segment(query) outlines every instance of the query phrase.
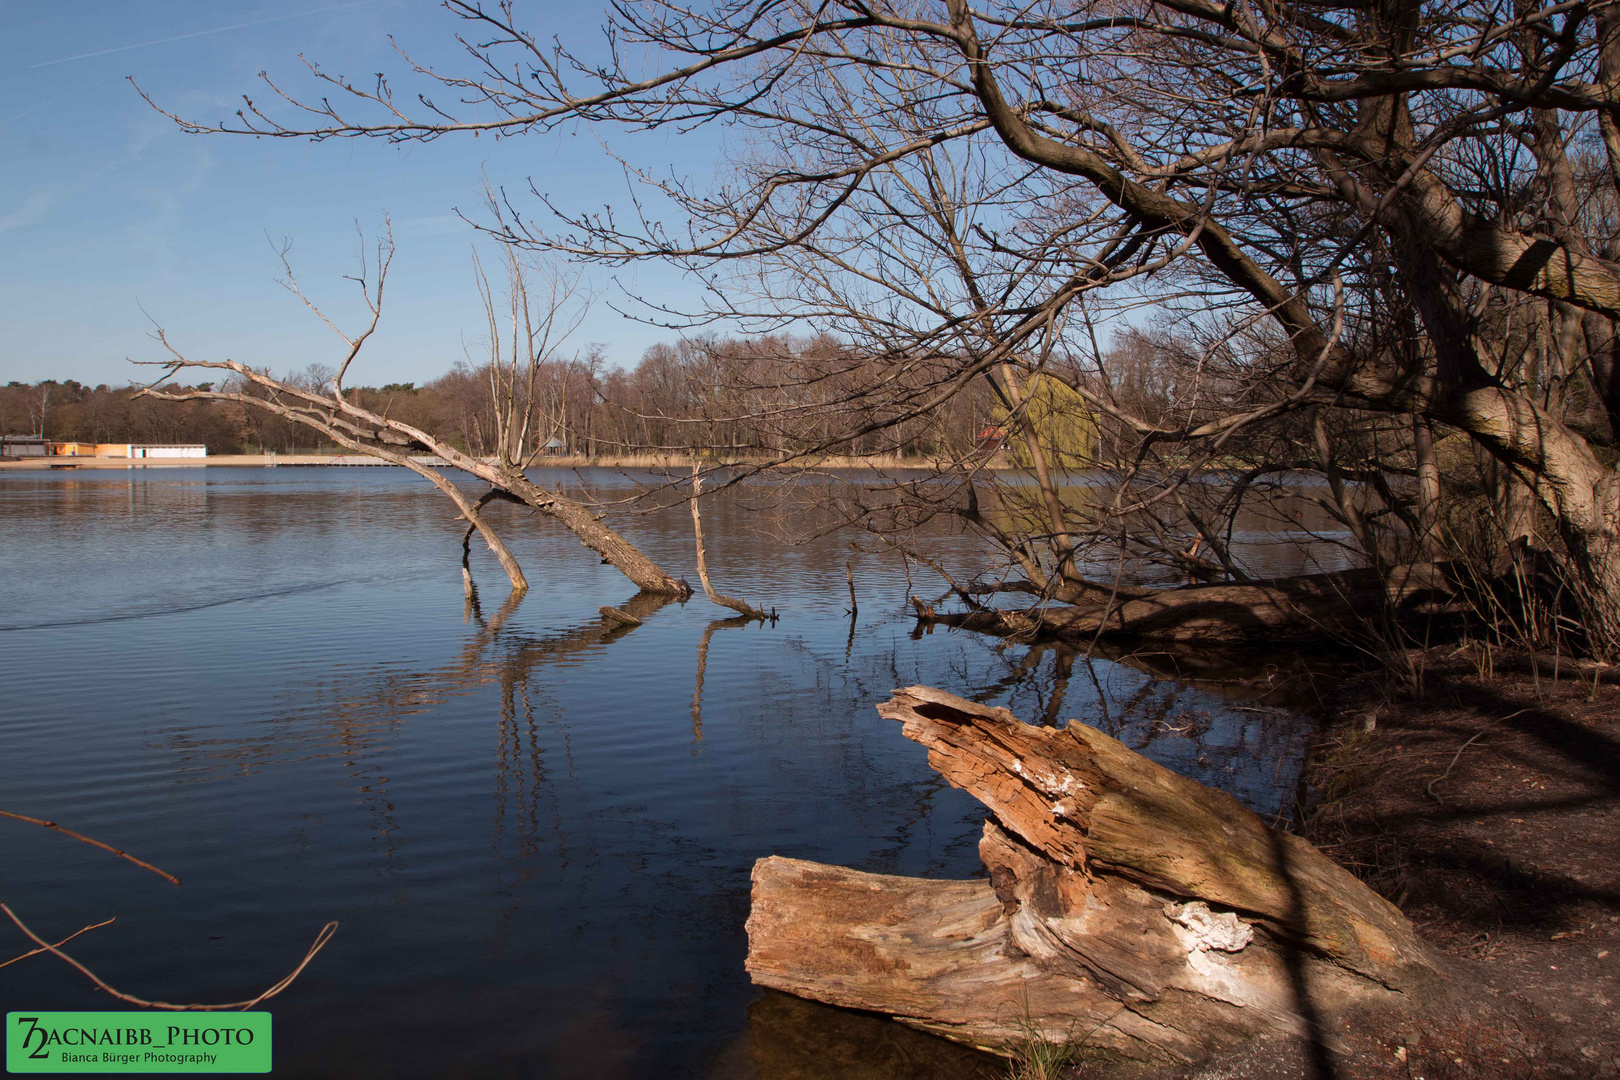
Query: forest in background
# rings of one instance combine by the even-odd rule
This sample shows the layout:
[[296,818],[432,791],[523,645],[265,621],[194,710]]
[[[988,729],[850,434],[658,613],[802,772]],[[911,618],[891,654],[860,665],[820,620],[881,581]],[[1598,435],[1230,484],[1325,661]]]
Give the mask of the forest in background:
[[[978,383],[914,419],[888,426],[843,406],[883,362],[857,353],[830,336],[694,339],[651,346],[634,367],[612,366],[599,346],[569,359],[538,363],[532,401],[542,440],[558,439],[557,452],[594,458],[647,453],[693,452],[719,459],[751,459],[836,443],[834,453],[954,459],[1000,448],[1008,413],[987,385]],[[285,417],[225,400],[172,401],[135,394],[139,384],[88,386],[70,379],[0,386],[0,433],[79,441],[205,444],[211,454],[319,452],[338,449],[328,440]],[[460,363],[432,382],[346,387],[345,394],[361,407],[423,429],[469,453],[485,456],[494,450],[494,401],[487,367]],[[1096,425],[1065,385],[1053,379],[1034,392],[1036,414],[1051,416],[1061,458],[1072,469],[1116,458],[1126,444],[1122,434]],[[1111,354],[1128,376],[1117,389],[1145,411],[1168,408],[1175,376],[1169,357],[1185,347],[1166,337],[1131,332]],[[280,377],[284,383],[317,391],[330,385],[332,369],[314,364]],[[230,381],[164,384],[165,393],[237,388]],[[840,432],[870,426],[882,428],[839,441]]]

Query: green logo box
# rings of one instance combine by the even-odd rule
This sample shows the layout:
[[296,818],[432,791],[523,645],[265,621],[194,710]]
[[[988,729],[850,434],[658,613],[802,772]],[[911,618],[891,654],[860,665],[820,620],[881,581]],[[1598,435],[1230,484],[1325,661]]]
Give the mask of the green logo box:
[[267,1073],[271,1071],[272,1025],[269,1012],[37,1012],[7,1012],[5,1020],[6,1069],[10,1073],[75,1073],[98,1074],[135,1073]]

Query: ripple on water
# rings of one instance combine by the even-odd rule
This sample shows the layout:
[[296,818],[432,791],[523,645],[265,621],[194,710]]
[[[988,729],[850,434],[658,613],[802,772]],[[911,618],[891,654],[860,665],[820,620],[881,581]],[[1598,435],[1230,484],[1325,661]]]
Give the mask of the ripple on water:
[[[191,470],[0,479],[1,552],[0,805],[89,831],[183,877],[182,889],[43,830],[4,821],[6,898],[44,932],[118,915],[76,952],[109,978],[149,997],[231,1000],[279,978],[327,919],[341,920],[340,935],[277,1006],[277,1075],[438,1076],[459,1071],[627,1077],[868,1074],[969,1075],[962,1051],[872,1020],[756,992],[742,970],[749,867],[774,852],[902,874],[974,875],[982,809],[927,768],[926,755],[872,709],[895,686],[930,682],[1039,720],[1095,723],[1165,763],[1274,813],[1298,770],[1308,725],[1293,715],[1097,660],[1090,675],[1075,657],[943,631],[914,639],[905,598],[937,587],[895,559],[852,551],[840,535],[788,549],[750,531],[756,520],[720,501],[704,515],[712,568],[721,589],[783,612],[778,624],[738,626],[701,598],[653,607],[639,629],[607,633],[596,608],[629,603],[633,589],[558,528],[510,513],[507,535],[536,588],[505,613],[498,569],[475,548],[482,603],[473,611],[460,595],[460,530],[437,492],[396,470]],[[35,961],[0,969],[0,995],[23,1008],[98,1008],[77,973]],[[692,579],[690,519],[679,507],[625,525],[653,557]],[[964,537],[924,538],[938,556],[971,557]],[[861,616],[846,618],[845,560],[854,564]],[[604,493],[628,493],[624,477],[595,473]]]

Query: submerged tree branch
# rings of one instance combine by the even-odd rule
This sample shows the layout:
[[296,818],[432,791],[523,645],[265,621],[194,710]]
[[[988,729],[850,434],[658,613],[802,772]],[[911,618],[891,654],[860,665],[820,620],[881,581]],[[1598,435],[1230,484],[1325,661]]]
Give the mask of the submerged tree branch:
[[21,931],[44,951],[49,952],[84,974],[100,989],[119,1000],[142,1007],[173,1011],[221,1011],[230,1010],[245,1011],[281,993],[296,979],[336,932],[339,924],[335,921],[327,923],[318,934],[305,956],[289,974],[255,997],[242,1001],[218,1004],[179,1004],[145,999],[119,991],[104,981],[86,966],[37,935],[5,903],[0,903],[0,913],[4,913]]

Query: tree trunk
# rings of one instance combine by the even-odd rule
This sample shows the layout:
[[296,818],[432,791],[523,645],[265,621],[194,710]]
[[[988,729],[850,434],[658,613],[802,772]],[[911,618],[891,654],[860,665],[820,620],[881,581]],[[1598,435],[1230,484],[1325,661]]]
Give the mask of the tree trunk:
[[1440,518],[1441,482],[1440,471],[1435,449],[1432,424],[1420,417],[1413,417],[1414,455],[1417,477],[1416,505],[1418,534],[1414,539],[1416,546],[1414,558],[1434,558],[1440,547],[1437,529]]
[[1304,840],[1269,828],[1234,799],[1156,765],[1102,733],[1077,722],[1061,729],[1024,725],[1005,709],[982,706],[934,689],[911,686],[877,708],[929,751],[929,765],[990,809],[980,848],[989,881],[934,881],[880,875],[772,856],[754,866],[747,969],[756,983],[840,1006],[875,1011],[961,1041],[997,1050],[1020,1044],[1031,1026],[1053,1041],[1084,1043],[1090,1052],[1151,1061],[1196,1061],[1243,1039],[1275,1031],[1298,1033],[1329,1055],[1353,1017],[1382,1023],[1408,1011],[1436,1007],[1446,996],[1447,976],[1400,912]]
[[1610,504],[1606,527],[1579,534],[1577,542],[1565,541],[1575,558],[1580,588],[1577,596],[1587,648],[1597,660],[1609,662],[1620,660],[1620,477],[1610,477],[1598,485]]
[[538,511],[556,519],[576,535],[583,544],[619,570],[644,592],[678,596],[690,595],[691,589],[682,582],[665,573],[659,566],[582,504],[540,487],[518,472],[507,472],[498,483]]
[[920,619],[1007,636],[1044,636],[1082,640],[1152,640],[1215,645],[1262,644],[1279,640],[1363,638],[1389,623],[1454,618],[1458,590],[1445,563],[1420,563],[1391,568],[1386,577],[1369,568],[1255,582],[1194,585],[1171,589],[1133,589],[1117,602],[1054,606],[1030,611],[982,609],[960,614],[937,614],[918,604]]
[[1531,546],[1543,546],[1536,535],[1535,508],[1536,501],[1532,492],[1508,467],[1487,453],[1485,449],[1476,444],[1474,452],[1481,479],[1490,502],[1490,516],[1483,524],[1486,529],[1497,534],[1488,538],[1504,547],[1522,539]]

